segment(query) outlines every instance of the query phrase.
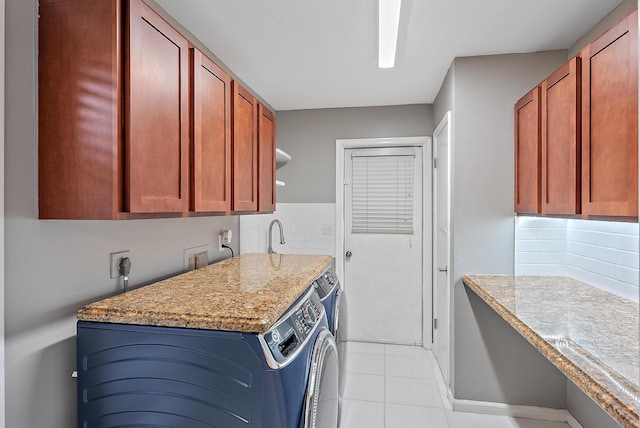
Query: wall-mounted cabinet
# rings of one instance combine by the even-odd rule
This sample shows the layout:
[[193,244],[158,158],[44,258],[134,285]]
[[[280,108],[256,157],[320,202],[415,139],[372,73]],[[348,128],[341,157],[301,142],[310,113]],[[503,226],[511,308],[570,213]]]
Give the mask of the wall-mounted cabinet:
[[230,213],[231,208],[231,184],[232,180],[231,151],[231,77],[197,49],[191,48],[192,58],[193,130],[193,141],[191,187],[192,196],[190,210],[196,212]]
[[123,35],[120,30],[122,12],[121,1],[89,1],[41,1],[39,8],[39,65],[38,116],[39,218],[80,219],[116,219],[125,210],[125,171],[122,104],[124,95],[123,68],[124,57],[120,45]]
[[258,211],[262,213],[270,213],[275,211],[275,200],[276,194],[275,190],[276,180],[275,174],[276,168],[276,138],[275,134],[276,126],[276,119],[275,115],[261,104],[258,105],[258,152],[259,166],[258,170],[259,180],[258,207]]
[[[629,219],[638,217],[638,73],[637,10],[584,49],[579,56],[570,60],[515,104],[515,211],[520,214],[532,214],[573,216],[581,214],[583,218],[615,217]],[[539,121],[535,113],[537,108],[536,93],[540,96]],[[536,153],[536,144],[539,140],[541,149]]]
[[539,100],[540,94],[540,88],[536,87],[520,99],[516,104],[514,109],[515,137],[515,193],[514,197],[515,203],[515,211],[519,213],[540,213],[540,190],[539,185],[541,173],[540,168],[540,104]]
[[638,23],[637,10],[580,52],[583,63],[582,90],[582,210],[585,215],[624,216],[638,217]]
[[142,1],[129,1],[128,5],[129,11],[128,27],[125,46],[126,63],[125,74],[125,180],[126,198],[125,211],[132,213],[182,213],[187,211],[189,194],[189,42]]
[[541,189],[541,214],[562,214],[572,215],[580,213],[580,117],[579,113],[580,103],[580,58],[573,58],[541,83]]
[[[39,12],[39,93],[38,106],[39,216],[44,219],[117,219],[163,217],[254,212],[258,210],[258,189],[275,185],[273,175],[268,183],[261,183],[258,167],[258,103],[251,93],[232,81],[231,77],[204,55],[142,0],[41,0]],[[267,147],[275,146],[275,116],[272,129],[263,135],[274,137],[261,149],[264,156],[274,160],[275,153],[267,153]]]
[[256,212],[258,207],[258,143],[257,139],[258,127],[258,103],[255,97],[234,80],[232,85],[233,91],[233,135],[232,139],[233,167],[233,196],[232,211],[237,212]]

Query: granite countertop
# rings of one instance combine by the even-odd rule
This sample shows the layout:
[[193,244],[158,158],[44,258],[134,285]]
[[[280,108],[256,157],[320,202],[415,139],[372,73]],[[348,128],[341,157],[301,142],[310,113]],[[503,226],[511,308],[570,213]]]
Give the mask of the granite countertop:
[[562,372],[624,427],[638,427],[639,367],[639,305],[634,302],[567,277],[465,275],[462,282],[480,297]]
[[85,306],[77,312],[77,319],[85,321],[231,331],[258,333],[264,333],[301,295],[323,271],[331,265],[333,258],[328,256],[271,254],[244,254]]

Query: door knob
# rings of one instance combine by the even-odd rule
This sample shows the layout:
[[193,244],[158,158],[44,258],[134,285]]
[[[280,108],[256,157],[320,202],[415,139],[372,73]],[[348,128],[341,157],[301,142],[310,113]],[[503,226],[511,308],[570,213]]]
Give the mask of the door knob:
[[346,257],[349,258],[352,256],[352,252],[348,250],[345,254]]

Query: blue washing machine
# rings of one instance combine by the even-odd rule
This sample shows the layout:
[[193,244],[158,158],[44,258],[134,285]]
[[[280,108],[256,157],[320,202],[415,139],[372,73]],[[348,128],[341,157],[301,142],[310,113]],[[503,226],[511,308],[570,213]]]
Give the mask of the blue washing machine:
[[346,295],[335,271],[335,261],[313,282],[316,289],[327,314],[329,329],[334,336],[338,347],[340,375],[339,384],[340,397],[343,396],[346,379],[346,347],[345,342],[348,327],[347,320],[348,316],[347,312],[348,308]]
[[336,343],[328,328],[324,308],[313,286],[264,334],[85,322],[78,322],[78,428],[143,427],[186,428],[312,428],[336,428],[338,416],[338,353]]

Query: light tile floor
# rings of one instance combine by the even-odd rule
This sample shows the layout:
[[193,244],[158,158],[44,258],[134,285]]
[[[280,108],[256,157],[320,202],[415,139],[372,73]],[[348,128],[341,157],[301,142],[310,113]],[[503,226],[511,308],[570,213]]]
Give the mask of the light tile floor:
[[347,381],[342,406],[340,428],[568,428],[569,424],[563,423],[538,421],[500,416],[457,412],[453,412],[444,393],[444,385],[432,353],[420,347],[356,342],[347,342]]

